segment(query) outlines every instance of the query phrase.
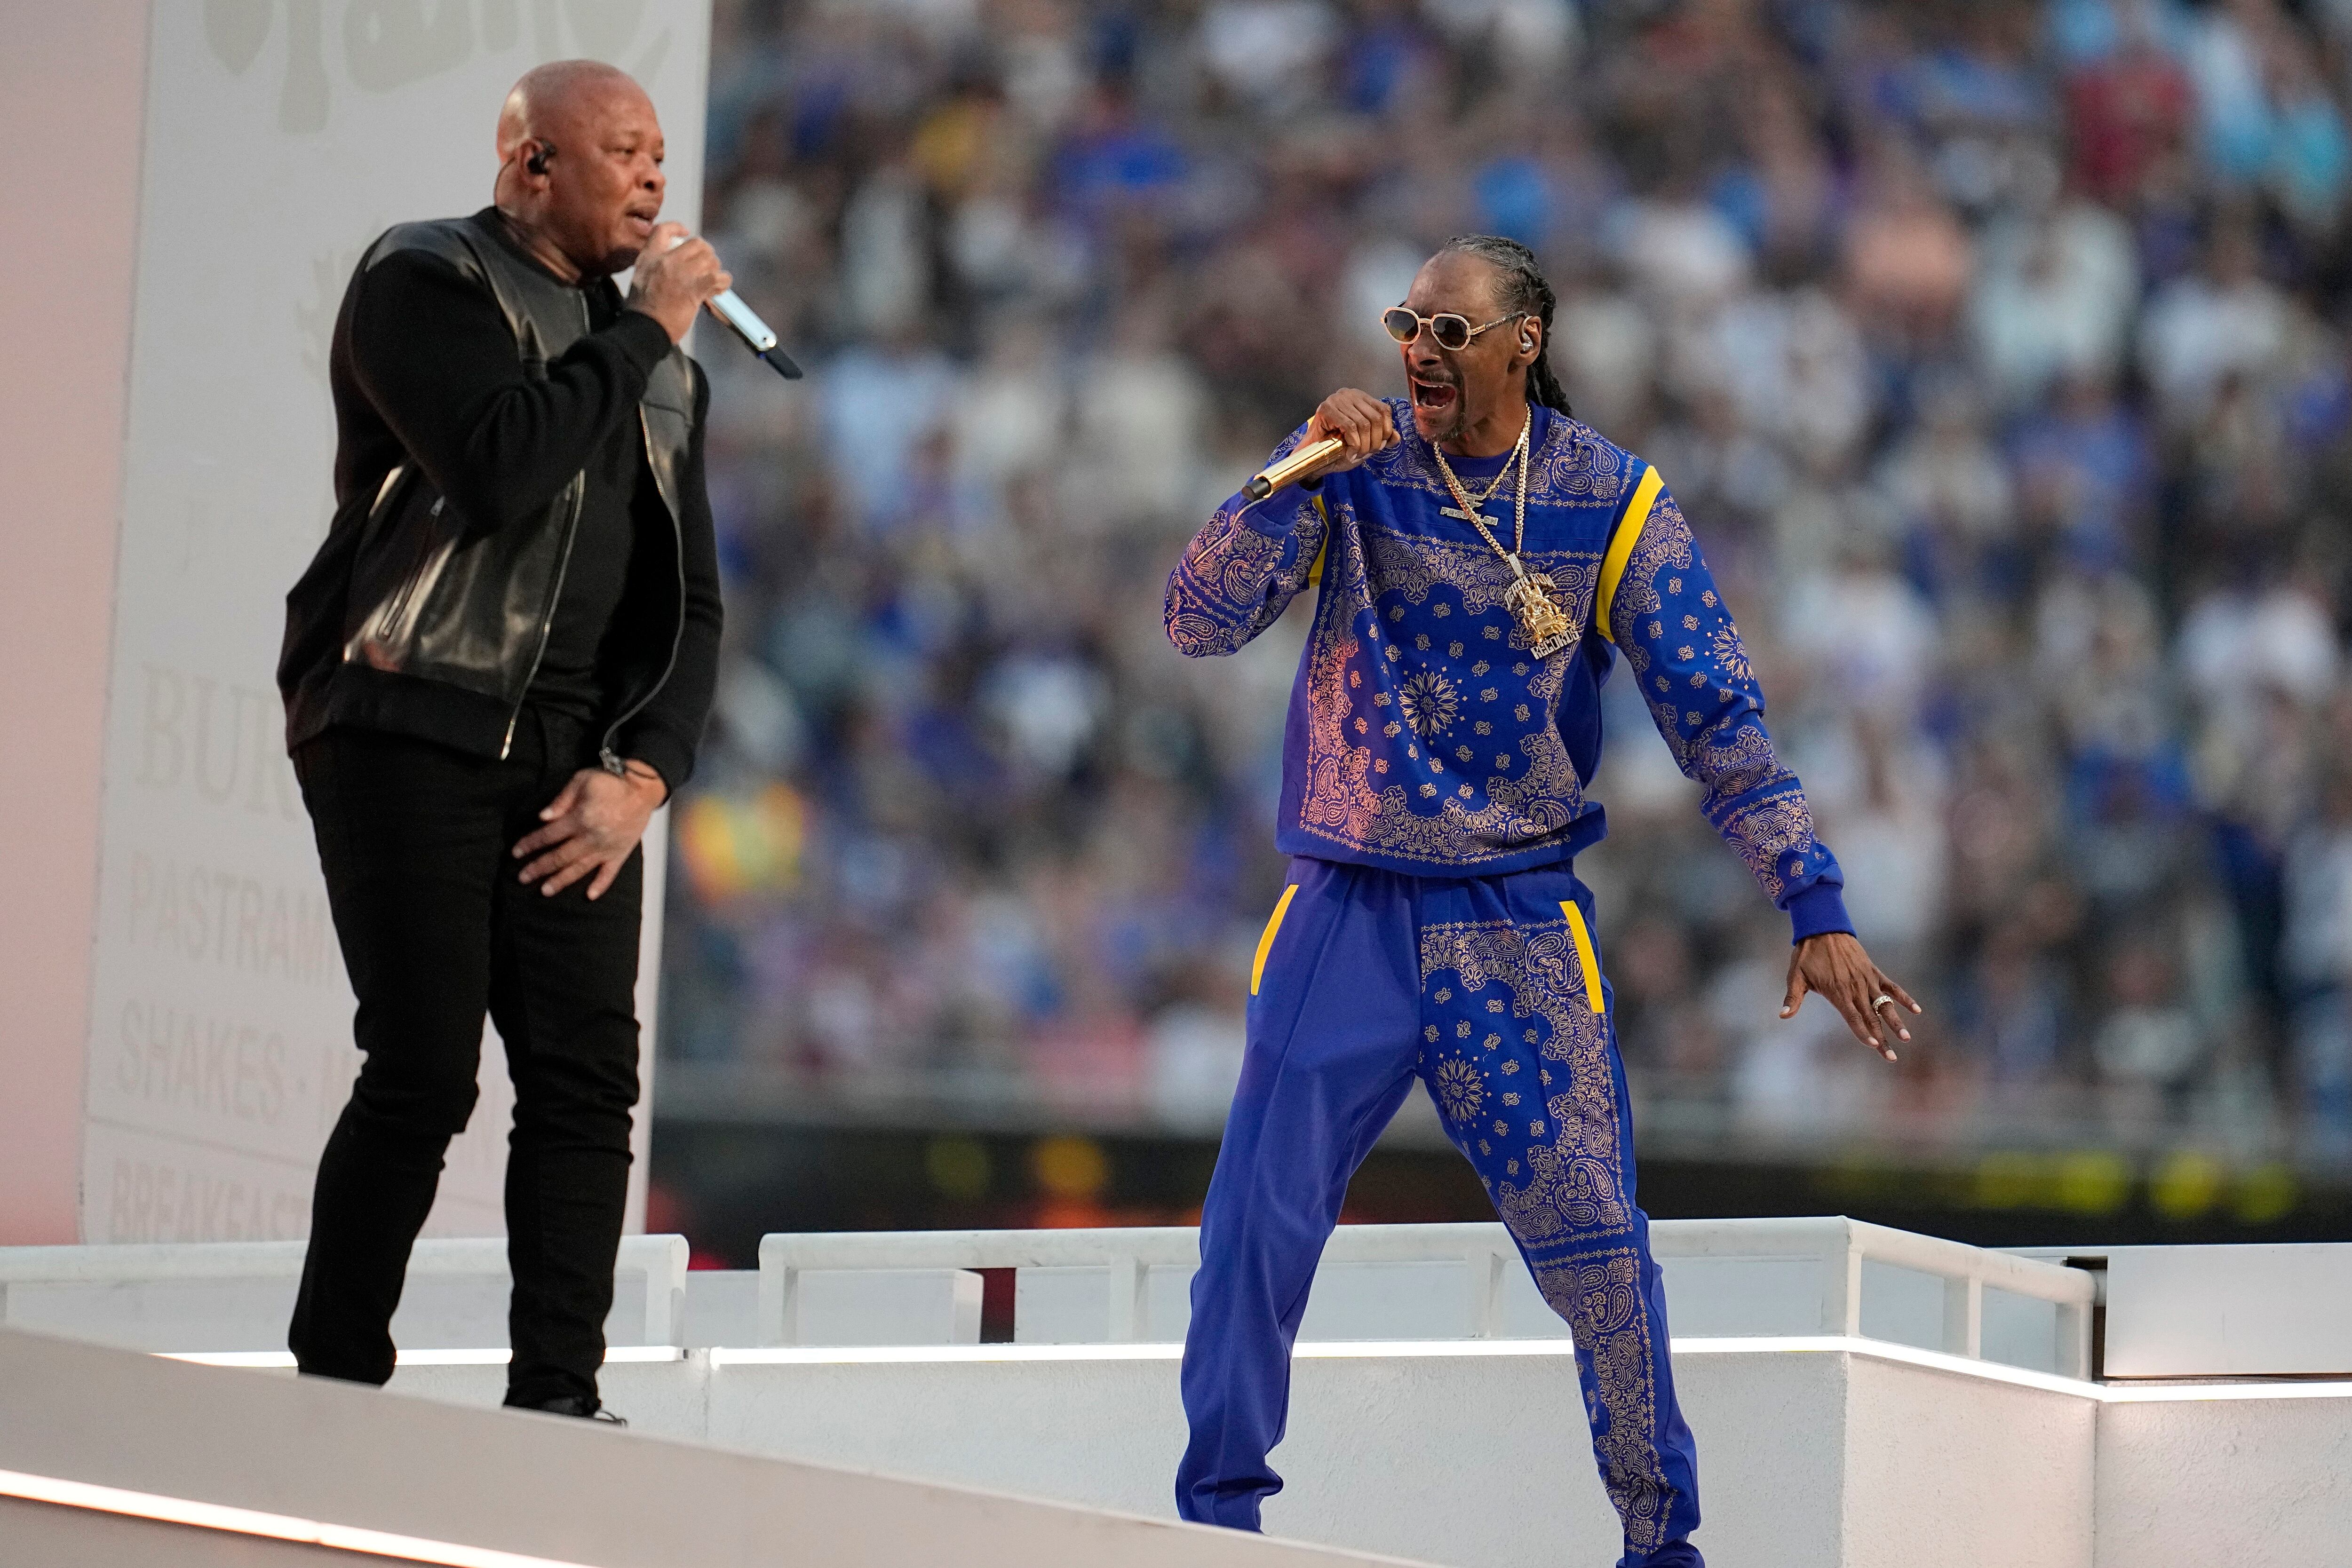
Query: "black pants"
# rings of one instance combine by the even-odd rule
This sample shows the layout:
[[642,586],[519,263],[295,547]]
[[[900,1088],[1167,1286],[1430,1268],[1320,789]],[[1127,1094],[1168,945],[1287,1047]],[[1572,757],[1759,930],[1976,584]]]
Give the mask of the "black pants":
[[392,1375],[394,1352],[389,1331],[412,1246],[433,1203],[447,1142],[465,1127],[474,1105],[485,1011],[499,1027],[517,1098],[504,1191],[511,1270],[509,1404],[595,1394],[627,1186],[631,1112],[638,1092],[638,1026],[633,1011],[642,900],[642,851],[596,902],[586,899],[587,876],[551,898],[519,883],[511,846],[539,825],[538,814],[594,748],[581,727],[527,707],[507,761],[490,761],[406,737],[354,729],[333,729],[302,747],[295,761],[319,848],[340,944],[358,1001],[354,1030],[364,1064],[320,1161],[309,1249],[289,1341],[303,1372],[380,1385]]

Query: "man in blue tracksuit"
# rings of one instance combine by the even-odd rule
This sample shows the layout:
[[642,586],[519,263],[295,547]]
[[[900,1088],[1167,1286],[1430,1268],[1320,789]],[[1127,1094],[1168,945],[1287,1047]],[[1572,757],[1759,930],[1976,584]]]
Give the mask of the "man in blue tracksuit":
[[1280,1481],[1265,1458],[1285,1431],[1290,1349],[1349,1180],[1418,1077],[1509,1228],[1546,1299],[1571,1327],[1601,1477],[1624,1526],[1624,1568],[1699,1565],[1694,1443],[1674,1398],[1662,1285],[1635,1197],[1631,1123],[1587,888],[1572,874],[1572,856],[1604,836],[1602,810],[1583,798],[1601,747],[1600,686],[1622,652],[1679,765],[1706,789],[1704,812],[1793,924],[1785,1018],[1815,990],[1889,1061],[1916,1004],[1870,961],[1846,919],[1838,862],[1817,839],[1800,782],[1777,760],[1742,642],[1683,517],[1653,468],[1573,420],[1544,358],[1555,302],[1530,254],[1509,240],[1475,236],[1448,242],[1383,321],[1402,348],[1410,400],[1337,392],[1276,455],[1331,436],[1345,445],[1318,476],[1254,503],[1237,494],[1196,535],[1169,581],[1166,631],[1185,655],[1231,653],[1272,623],[1309,583],[1321,587],[1289,706],[1276,845],[1295,858],[1252,965],[1247,1052],[1205,1207],[1181,1385],[1192,1435],[1177,1479],[1184,1518],[1250,1530]]

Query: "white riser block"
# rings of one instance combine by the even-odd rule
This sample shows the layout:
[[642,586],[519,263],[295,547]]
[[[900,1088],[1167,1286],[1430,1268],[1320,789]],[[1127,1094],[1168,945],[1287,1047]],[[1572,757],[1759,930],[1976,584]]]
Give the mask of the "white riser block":
[[980,1274],[970,1270],[845,1270],[812,1271],[799,1276],[796,1343],[815,1346],[971,1344],[979,1341],[983,1282]]
[[2352,1375],[2352,1244],[2331,1244],[2117,1248],[2108,1257],[2105,1371],[2109,1377],[2221,1375]]
[[1567,1323],[1557,1314],[1540,1294],[1530,1272],[1518,1259],[1505,1260],[1498,1293],[1496,1335],[1505,1338],[1567,1338],[1570,1333]]
[[[1694,1338],[1807,1335],[1823,1333],[1820,1263],[1811,1260],[1684,1258],[1662,1262],[1670,1328],[1676,1336]],[[1916,1271],[1864,1262],[1864,1333],[1932,1349],[1942,1349],[1943,1303],[1941,1282]],[[2055,1304],[1990,1287],[1983,1293],[1981,1329],[1983,1358],[2036,1371],[2059,1372],[2058,1312]],[[1506,1263],[1498,1297],[1498,1338],[1567,1338],[1569,1327],[1541,1297],[1528,1270],[1515,1260]]]
[[4,1286],[7,1326],[130,1349],[192,1351],[261,1351],[283,1349],[298,1285],[295,1280],[201,1279],[127,1282],[16,1282]]
[[1138,1338],[1151,1341],[1181,1342],[1188,1332],[1191,1313],[1191,1290],[1198,1268],[1190,1264],[1160,1264],[1144,1269],[1143,1310]]
[[1808,1258],[1668,1258],[1661,1260],[1670,1329],[1673,1334],[1690,1338],[1822,1333],[1821,1264]]
[[1821,1265],[1810,1258],[1671,1258],[1661,1260],[1672,1333],[1684,1336],[1717,1337],[1822,1333]]
[[1990,1286],[1983,1291],[1981,1322],[1981,1354],[1984,1360],[2055,1375],[2064,1373],[2058,1337],[2059,1310],[2056,1303],[2022,1296]]
[[[1679,1357],[1675,1375],[1699,1446],[1706,1525],[1696,1539],[1713,1562],[1770,1568],[2090,1568],[2092,1410],[2087,1399],[1856,1356],[1760,1351]],[[1451,1564],[1612,1562],[1621,1544],[1617,1524],[1594,1473],[1575,1362],[1557,1355],[1303,1356],[1293,1364],[1289,1436],[1271,1458],[1287,1487],[1265,1508],[1268,1532]],[[909,1474],[1166,1517],[1185,1433],[1172,1355],[1145,1360],[719,1364],[710,1372],[709,1440],[725,1448]]]
[[2096,1516],[2099,1568],[2321,1568],[2352,1562],[2352,1416],[2342,1398],[2230,1399],[2108,1404],[2098,1411]]
[[[5,1286],[7,1326],[131,1349],[195,1352],[283,1350],[298,1288],[294,1279],[197,1279],[115,1282],[19,1282]],[[502,1274],[448,1276],[419,1273],[408,1278],[391,1328],[395,1343],[406,1349],[502,1347],[508,1343],[509,1280]],[[646,1343],[644,1276],[637,1274],[616,1279],[614,1303],[604,1326],[608,1344]]]
[[[1301,1342],[1470,1337],[1467,1263],[1447,1260],[1416,1263],[1326,1263],[1318,1270],[1299,1337]],[[1663,1265],[1672,1331],[1687,1338],[1823,1333],[1820,1263],[1813,1260],[1762,1258],[1672,1259]],[[1109,1270],[1099,1266],[1022,1269],[1016,1283],[1015,1339],[1024,1343],[1091,1343],[1107,1337]],[[1863,1330],[1867,1335],[1930,1349],[1943,1347],[1943,1282],[1915,1270],[1864,1262]],[[2057,1370],[2056,1312],[2053,1304],[1988,1288],[1984,1296],[1983,1334],[1986,1357],[2043,1372]],[[1503,1262],[1496,1334],[1504,1338],[1565,1338],[1569,1327],[1542,1298],[1524,1264],[1513,1258]],[[1143,1340],[1177,1341],[1189,1316],[1190,1269],[1164,1266],[1148,1270]]]
[[[0,1249],[0,1324],[131,1349],[188,1353],[283,1350],[299,1285],[304,1244],[270,1242],[121,1247]],[[477,1349],[506,1346],[509,1283],[503,1241],[479,1239],[429,1239],[416,1244],[391,1331],[404,1349]],[[683,1309],[686,1242],[677,1236],[633,1236],[622,1239],[614,1273],[614,1304],[604,1325],[608,1344],[670,1343]]]
[[[1109,1269],[1106,1266],[1048,1266],[1019,1269],[1015,1281],[1014,1339],[1021,1343],[1098,1343],[1109,1339]],[[1191,1266],[1158,1265],[1144,1267],[1140,1307],[1134,1337],[1138,1342],[1181,1342],[1190,1322],[1190,1286],[1196,1270]]]
[[[1728,1337],[1822,1333],[1821,1264],[1807,1259],[1701,1257],[1661,1260],[1671,1333],[1683,1337]],[[1567,1324],[1545,1301],[1522,1260],[1512,1259],[1504,1263],[1498,1303],[1497,1336],[1507,1338],[1565,1338],[1570,1333]]]
[[757,1319],[759,1276],[756,1270],[691,1270],[686,1277],[686,1324],[683,1343],[698,1347],[725,1346],[746,1347],[760,1344]]
[[[1944,1315],[1944,1282],[1934,1275],[1871,1260],[1863,1260],[1861,1332],[1864,1336],[1933,1350],[1943,1346]],[[1813,1332],[1840,1332],[1835,1324]]]
[[1298,1336],[1301,1343],[1414,1339],[1459,1339],[1474,1336],[1470,1308],[1470,1266],[1461,1260],[1414,1262],[1323,1263],[1315,1277]]
[[1015,1275],[1014,1338],[1020,1343],[1090,1343],[1105,1342],[1109,1317],[1109,1268],[1072,1266],[1022,1269]]
[[[2095,1405],[2087,1398],[1998,1382],[1989,1377],[1846,1355],[1842,1515],[1844,1568],[2094,1568],[2094,1533]],[[1747,1442],[1779,1452],[1748,1470],[1748,1485],[1767,1485],[1774,1459],[1812,1440],[1803,1427],[1775,1437],[1770,1413],[1751,1404],[1743,1409]],[[1700,1427],[1702,1498],[1728,1445],[1707,1446]],[[1808,1361],[1809,1355],[1782,1354],[1754,1360]],[[2128,1558],[2105,1568],[2145,1568]]]
[[[1454,1260],[1323,1264],[1316,1274],[1298,1336],[1301,1343],[1471,1337],[1469,1264]],[[1108,1338],[1110,1270],[1094,1267],[1043,1267],[1018,1270],[1015,1293],[1015,1341],[1024,1343],[1091,1343]],[[1164,1265],[1147,1269],[1139,1340],[1163,1342],[1181,1341],[1189,1323],[1192,1268]]]

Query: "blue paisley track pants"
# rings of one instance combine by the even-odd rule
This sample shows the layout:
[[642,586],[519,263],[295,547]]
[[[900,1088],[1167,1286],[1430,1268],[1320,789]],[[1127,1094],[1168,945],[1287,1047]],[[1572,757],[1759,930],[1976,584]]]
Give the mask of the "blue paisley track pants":
[[1674,1397],[1663,1290],[1635,1195],[1628,1102],[1594,940],[1591,894],[1563,866],[1485,878],[1437,880],[1301,857],[1259,948],[1252,978],[1247,1052],[1204,1210],[1181,1387],[1192,1434],[1176,1482],[1179,1513],[1195,1521],[1256,1530],[1261,1502],[1283,1484],[1266,1459],[1286,1429],[1290,1354],[1319,1255],[1337,1219],[1349,1178],[1418,1079],[1427,1086],[1453,1142],[1472,1163],[1548,1301],[1571,1329],[1600,1476],[1624,1527],[1624,1568],[1685,1568],[1701,1561],[1685,1539],[1698,1523],[1693,1440]]

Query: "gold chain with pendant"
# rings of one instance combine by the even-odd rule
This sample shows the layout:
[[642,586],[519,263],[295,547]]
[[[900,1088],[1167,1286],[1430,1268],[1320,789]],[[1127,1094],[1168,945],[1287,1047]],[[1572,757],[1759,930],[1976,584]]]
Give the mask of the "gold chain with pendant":
[[[1475,506],[1447,462],[1441,447],[1433,443],[1440,471],[1461,510],[1493,550],[1510,567],[1515,580],[1504,596],[1504,605],[1517,622],[1536,658],[1546,658],[1568,646],[1573,639],[1571,624],[1556,601],[1557,584],[1546,574],[1528,574],[1522,560],[1533,411],[1531,406],[1514,449],[1492,484]],[[1513,457],[1517,460],[1514,547],[1506,552],[1478,509],[1491,498],[1511,470]]]
[[[1465,508],[1475,512],[1475,508],[1481,508],[1492,499],[1505,481],[1511,476],[1511,460],[1507,458],[1501,468],[1490,482],[1489,486]],[[1446,469],[1446,476],[1459,500],[1465,488],[1451,473],[1450,469]],[[1528,438],[1527,430],[1524,426],[1521,440],[1510,457],[1517,458],[1524,454]],[[1442,451],[1439,452],[1441,467],[1444,467]]]

